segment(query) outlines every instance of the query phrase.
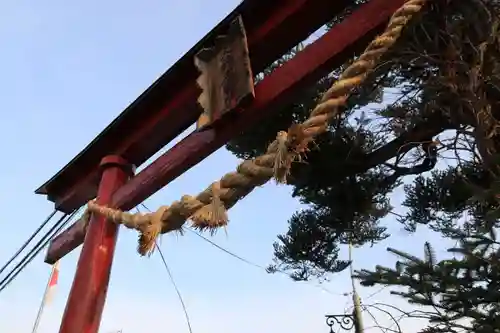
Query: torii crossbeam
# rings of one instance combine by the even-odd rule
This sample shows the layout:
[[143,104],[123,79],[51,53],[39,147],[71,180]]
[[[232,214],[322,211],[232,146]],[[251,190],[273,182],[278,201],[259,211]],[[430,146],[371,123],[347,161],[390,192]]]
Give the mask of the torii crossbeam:
[[[133,167],[141,164],[198,119],[202,111],[196,104],[200,93],[196,81],[199,75],[193,59],[203,49],[217,44],[217,38],[226,33],[235,18],[243,22],[252,72],[258,73],[288,50],[326,23],[347,5],[350,1],[312,0],[279,0],[272,1],[246,0],[227,17],[134,102],[87,147],[64,168],[35,192],[47,195],[59,211],[72,212],[97,195],[98,203],[123,210],[132,209],[171,181],[215,151],[236,135],[250,128],[269,114],[289,104],[299,91],[343,63],[366,44],[384,25],[405,0],[371,0],[256,85],[253,93],[255,97],[244,104],[235,104],[234,109],[211,120],[208,125],[192,133],[131,179]],[[104,304],[118,227],[97,216],[87,225],[81,220],[53,240],[47,253],[46,262],[53,263],[83,243],[83,248],[61,327],[60,333],[97,333]],[[132,136],[119,135],[125,127]]]

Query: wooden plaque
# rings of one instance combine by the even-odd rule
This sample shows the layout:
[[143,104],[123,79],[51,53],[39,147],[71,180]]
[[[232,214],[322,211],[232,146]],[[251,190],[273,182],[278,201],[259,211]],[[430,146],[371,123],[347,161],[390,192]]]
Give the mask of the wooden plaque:
[[197,82],[202,91],[197,101],[203,109],[203,113],[199,118],[197,122],[197,129],[210,124],[214,121],[222,116],[226,113],[239,107],[243,107],[254,98],[254,84],[250,61],[246,35],[241,16],[239,16],[231,22],[226,35],[217,36],[213,47],[202,49],[195,57],[195,64],[201,73]]

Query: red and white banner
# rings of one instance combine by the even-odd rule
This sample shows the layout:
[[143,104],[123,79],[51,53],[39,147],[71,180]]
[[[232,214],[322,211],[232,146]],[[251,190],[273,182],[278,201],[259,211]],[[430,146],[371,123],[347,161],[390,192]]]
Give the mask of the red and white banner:
[[54,296],[58,282],[59,272],[59,261],[57,261],[53,266],[49,282],[47,287],[47,291],[45,297],[45,305],[47,305],[51,303],[54,297]]
[[38,328],[43,311],[46,305],[50,304],[54,296],[54,293],[58,283],[59,271],[59,260],[52,267],[52,269],[50,277],[38,312],[33,328],[32,333],[36,333]]

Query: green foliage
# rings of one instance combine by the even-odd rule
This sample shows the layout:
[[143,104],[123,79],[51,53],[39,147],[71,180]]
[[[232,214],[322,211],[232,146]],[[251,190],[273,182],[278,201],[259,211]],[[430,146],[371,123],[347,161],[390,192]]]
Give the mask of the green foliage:
[[[427,333],[450,332],[500,333],[500,245],[494,232],[500,227],[500,123],[500,3],[496,0],[433,0],[421,16],[406,28],[401,39],[388,53],[361,89],[352,92],[343,116],[335,120],[324,135],[320,136],[303,162],[293,165],[289,182],[294,196],[308,207],[291,215],[288,230],[274,243],[274,260],[268,271],[288,271],[295,280],[327,279],[329,275],[346,269],[351,263],[338,255],[340,247],[350,241],[356,246],[376,243],[390,236],[380,221],[391,211],[390,194],[405,182],[403,206],[406,210],[398,221],[411,233],[423,225],[460,244],[449,250],[451,258],[438,260],[430,243],[424,243],[424,259],[393,249],[388,249],[400,258],[393,269],[377,266],[374,271],[362,270],[356,274],[365,286],[384,285],[398,288],[393,293],[418,306],[411,316],[429,319],[429,327],[422,331]],[[302,93],[289,105],[280,110],[263,123],[230,142],[226,147],[237,156],[248,159],[262,154],[278,132],[306,119],[321,95],[338,77],[348,64],[344,64]],[[259,80],[302,49],[298,47],[259,76]],[[353,5],[332,21],[328,28],[333,27],[363,1],[353,1]],[[440,142],[438,147],[430,143],[438,138]],[[459,222],[464,216],[468,217],[466,222]],[[396,90],[398,96],[390,98]]]
[[[427,224],[433,231],[442,232],[446,237],[446,231],[454,226],[455,221],[466,214],[471,217],[471,221],[467,223],[464,227],[469,230],[480,228],[490,219],[492,212],[496,211],[498,204],[494,194],[487,190],[493,180],[492,174],[487,171],[479,164],[470,164],[460,166],[460,169],[450,167],[444,170],[433,171],[429,177],[418,176],[412,183],[405,186],[406,196],[403,205],[408,208],[408,212],[400,221],[410,231],[414,231],[418,224]],[[498,226],[498,217],[493,217],[494,226]]]
[[[392,292],[425,310],[415,310],[413,316],[429,319],[429,326],[423,333],[457,332],[500,333],[500,245],[494,232],[500,227],[500,130],[500,64],[500,5],[498,0],[432,0],[426,11],[406,28],[397,45],[391,49],[361,89],[353,92],[343,116],[332,123],[327,133],[319,137],[304,162],[293,165],[289,182],[294,196],[308,207],[291,215],[288,230],[274,243],[274,261],[268,271],[289,271],[295,280],[326,279],[330,274],[344,270],[351,263],[339,257],[339,248],[350,240],[355,245],[374,244],[390,236],[380,221],[392,210],[389,198],[393,190],[405,182],[404,215],[397,220],[410,232],[414,232],[419,226],[425,226],[458,243],[456,247],[449,250],[451,257],[439,261],[430,243],[424,243],[424,259],[393,249],[388,249],[400,258],[393,269],[377,266],[374,271],[362,270],[356,274],[365,286],[383,285],[406,289]],[[343,64],[262,124],[231,141],[226,148],[241,158],[253,158],[263,153],[278,131],[305,120],[323,92],[335,81],[347,64]],[[331,21],[333,27],[363,1],[353,1],[353,6]],[[266,71],[265,76],[295,54],[300,48],[294,50]],[[398,96],[388,103],[388,93],[398,91]],[[429,143],[439,137],[439,148]],[[435,168],[439,160],[448,167]],[[458,222],[465,216],[469,217],[466,222]],[[385,102],[374,109],[374,104]],[[417,175],[411,180],[404,177]]]
[[[354,245],[372,244],[389,237],[381,221],[391,211],[390,194],[410,175],[417,175],[416,179],[407,185],[404,203],[408,213],[399,221],[411,232],[421,225],[426,225],[446,236],[452,237],[450,230],[456,227],[456,219],[466,213],[473,218],[462,230],[478,232],[498,224],[498,207],[493,190],[484,195],[495,178],[491,166],[496,163],[494,157],[499,140],[494,129],[495,110],[500,111],[500,65],[500,41],[497,20],[500,12],[497,0],[435,0],[405,31],[395,47],[391,49],[361,89],[353,92],[343,116],[335,120],[324,135],[319,137],[303,162],[293,166],[289,182],[294,196],[307,205],[306,209],[294,213],[289,220],[289,229],[274,243],[274,261],[269,271],[288,270],[295,279],[327,278],[329,274],[344,270],[349,263],[338,257],[339,248],[348,241],[348,234],[352,234]],[[293,102],[269,117],[266,121],[228,143],[227,149],[240,158],[253,158],[263,153],[269,143],[274,140],[277,132],[306,119],[320,97],[348,64],[344,64],[296,97]],[[302,49],[299,47],[269,68],[257,80],[268,74]],[[353,1],[352,6],[341,15],[333,19],[329,27],[340,21],[363,1]],[[438,160],[454,158],[450,168],[433,170]],[[437,151],[428,144],[439,135],[442,143]],[[352,62],[360,54],[353,54]]]
[[423,331],[428,333],[447,332],[496,333],[500,331],[500,244],[497,240],[495,229],[491,228],[485,232],[476,232],[472,233],[459,229],[447,229],[450,238],[456,241],[461,245],[448,251],[455,256],[451,259],[437,261],[430,244],[426,243],[424,247],[424,258],[420,259],[411,255],[389,248],[389,251],[399,256],[402,260],[398,261],[394,269],[378,266],[375,271],[363,270],[357,273],[357,277],[361,279],[363,285],[371,286],[377,284],[405,287],[406,291],[393,291],[392,293],[406,299],[411,303],[420,306],[429,307],[424,311],[418,311],[418,317],[429,319],[429,327]]

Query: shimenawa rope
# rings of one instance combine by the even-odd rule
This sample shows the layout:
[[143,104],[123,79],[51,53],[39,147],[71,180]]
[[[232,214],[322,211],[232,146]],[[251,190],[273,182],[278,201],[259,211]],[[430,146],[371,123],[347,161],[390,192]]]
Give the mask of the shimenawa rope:
[[141,255],[151,254],[154,249],[155,241],[159,234],[180,229],[187,219],[191,219],[196,228],[213,230],[228,223],[227,210],[257,187],[263,185],[274,177],[278,183],[285,183],[293,162],[300,160],[302,155],[306,153],[309,145],[315,137],[325,132],[330,121],[342,112],[340,108],[345,106],[350,93],[353,89],[360,86],[385,52],[395,44],[403,29],[415,14],[419,13],[428,0],[409,0],[394,13],[384,33],[373,40],[358,59],[344,71],[337,81],[323,96],[318,104],[312,111],[309,118],[303,124],[294,124],[286,131],[280,131],[275,141],[270,144],[265,154],[252,160],[244,160],[235,171],[227,174],[196,196],[185,195],[178,201],[173,202],[171,206],[162,206],[155,213],[133,214],[101,206],[92,201],[88,203],[88,212],[104,215],[112,222],[122,224],[128,228],[137,229],[140,233],[138,251]]

